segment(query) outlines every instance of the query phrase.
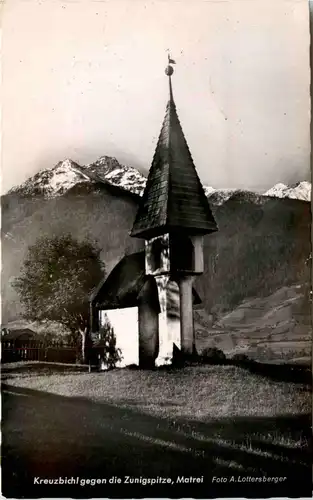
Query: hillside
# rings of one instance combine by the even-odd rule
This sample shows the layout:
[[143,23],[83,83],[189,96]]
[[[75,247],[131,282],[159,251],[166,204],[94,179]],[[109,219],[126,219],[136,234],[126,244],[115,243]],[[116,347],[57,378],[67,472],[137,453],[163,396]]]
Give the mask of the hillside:
[[[209,328],[211,337],[221,343],[228,352],[237,351],[256,331],[262,336],[281,334],[281,322],[285,320],[283,333],[293,339],[307,338],[309,331],[309,288],[310,269],[307,263],[311,250],[310,239],[311,212],[309,203],[295,199],[267,196],[249,192],[228,190],[227,192],[212,192],[209,198],[219,228],[218,232],[205,237],[205,273],[197,279],[195,285],[203,301],[203,312],[196,317],[201,332]],[[114,159],[103,157],[97,163],[83,168],[68,162],[62,162],[50,171],[44,171],[2,197],[3,264],[2,281],[2,304],[3,324],[18,320],[21,313],[19,301],[11,285],[13,280],[17,276],[29,245],[34,243],[39,236],[69,232],[79,239],[88,235],[97,241],[103,250],[102,257],[109,272],[123,254],[142,248],[144,242],[129,236],[140,196],[129,191],[129,185],[125,180],[126,174],[133,191],[140,191],[141,173],[119,167]],[[304,312],[299,320],[300,328],[293,328],[294,314],[285,301],[284,289],[296,294],[295,301]],[[245,319],[243,325],[238,325],[237,316],[244,304],[255,312],[255,322]],[[281,312],[286,307],[290,312],[289,318],[281,319]],[[267,315],[271,309],[271,328],[267,326]],[[303,355],[302,344],[298,343],[299,357]],[[236,338],[233,346],[228,339],[235,334]],[[116,186],[105,179],[110,175]],[[260,307],[255,308],[255,301],[261,301]],[[224,341],[219,339],[225,334]]]
[[2,199],[2,229],[3,233],[2,256],[3,261],[2,282],[2,307],[3,323],[14,320],[19,316],[21,312],[18,298],[11,285],[14,278],[19,274],[19,270],[29,246],[34,243],[39,236],[45,235],[55,235],[69,232],[78,239],[82,239],[88,235],[93,240],[97,241],[103,251],[101,255],[109,272],[123,254],[125,250],[131,252],[141,248],[143,242],[129,237],[128,232],[134,219],[137,207],[137,196],[110,185],[81,183],[76,185],[62,196],[50,198],[27,196],[21,196],[16,193],[5,195]]
[[305,288],[300,285],[284,286],[267,297],[247,299],[231,311],[222,315],[216,323],[212,325],[212,320],[202,308],[195,311],[195,324],[197,348],[199,352],[208,347],[214,347],[220,349],[230,358],[235,354],[246,354],[250,358],[260,361],[277,363],[289,361],[295,363],[309,364],[311,360],[310,352],[311,338],[311,327],[308,303],[305,299]]
[[239,193],[234,195],[221,206],[212,206],[220,231],[205,237],[205,267],[204,280],[201,276],[198,281],[198,286],[200,294],[205,297],[206,310],[210,310],[212,314],[220,313],[226,310],[231,310],[243,300],[252,297],[266,297],[282,286],[305,283],[309,278],[309,266],[304,264],[311,252],[310,233],[311,215],[309,203],[297,200],[260,197],[252,199],[243,193]]

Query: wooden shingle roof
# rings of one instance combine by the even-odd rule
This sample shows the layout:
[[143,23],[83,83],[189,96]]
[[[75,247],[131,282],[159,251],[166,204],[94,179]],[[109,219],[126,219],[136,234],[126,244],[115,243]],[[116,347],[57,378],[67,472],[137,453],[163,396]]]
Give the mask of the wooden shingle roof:
[[[157,297],[157,287],[154,276],[145,275],[145,252],[141,251],[133,254],[125,255],[117,264],[110,273],[107,278],[103,279],[91,294],[89,299],[92,305],[99,309],[107,310],[110,309],[132,307],[138,306],[141,299],[141,293],[144,286],[148,281],[152,289],[155,288],[155,292]],[[193,302],[195,306],[201,303],[201,298],[193,287]]]
[[192,159],[177,113],[172,92],[171,79],[169,75],[170,95],[165,116],[145,188],[131,233],[135,237],[147,238],[178,228],[202,234],[210,233],[218,229]]
[[90,299],[97,307],[105,309],[131,307],[138,305],[138,296],[146,281],[145,268],[145,255],[143,251],[124,256],[113,269],[106,279],[102,280],[92,294]]

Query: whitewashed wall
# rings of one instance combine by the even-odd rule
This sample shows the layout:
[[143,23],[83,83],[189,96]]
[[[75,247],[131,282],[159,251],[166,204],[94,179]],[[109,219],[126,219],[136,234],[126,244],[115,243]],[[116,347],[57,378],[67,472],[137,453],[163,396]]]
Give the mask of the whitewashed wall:
[[138,321],[138,307],[133,307],[132,308],[116,309],[112,310],[100,311],[100,323],[101,325],[105,324],[107,318],[114,330],[114,333],[116,337],[116,347],[121,349],[123,358],[121,362],[116,365],[119,367],[123,367],[132,364],[139,365],[139,344]]

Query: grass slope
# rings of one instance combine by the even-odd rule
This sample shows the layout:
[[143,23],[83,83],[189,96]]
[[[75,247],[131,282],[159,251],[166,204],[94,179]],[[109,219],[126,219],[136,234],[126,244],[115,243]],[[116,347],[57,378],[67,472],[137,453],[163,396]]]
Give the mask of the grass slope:
[[204,309],[195,310],[196,343],[198,352],[208,347],[215,347],[222,350],[226,355],[230,357],[238,353],[243,353],[254,359],[265,362],[300,362],[309,364],[311,360],[311,326],[309,310],[305,310],[304,286],[296,285],[281,288],[269,296],[247,299],[232,311],[224,313],[214,325]]
[[[204,476],[205,485],[200,497],[209,498],[208,490],[215,497],[233,496],[260,497],[260,485],[250,491],[246,488],[240,492],[236,484],[231,491],[212,491],[212,478],[236,476],[285,477],[284,487],[288,490],[295,480],[301,481],[296,491],[309,491],[311,478],[310,463],[310,391],[308,386],[302,384],[274,382],[265,377],[253,375],[237,367],[230,366],[190,367],[179,370],[136,371],[124,369],[101,373],[83,373],[64,366],[31,365],[6,366],[2,372],[4,404],[3,443],[3,463],[6,487],[17,495],[16,491],[24,489],[34,476],[53,476],[109,477],[115,475],[132,474],[136,477],[175,477],[179,475]],[[265,496],[286,496],[284,489],[271,487]],[[186,485],[183,492],[170,489],[160,496],[186,496]],[[122,498],[133,497],[129,491],[118,495]],[[196,498],[198,494],[194,488],[187,494]],[[151,496],[146,490],[139,497]]]
[[122,407],[136,409],[148,414],[164,418],[183,420],[192,420],[204,422],[221,418],[254,417],[271,417],[282,414],[289,415],[310,413],[310,395],[309,388],[301,384],[277,382],[258,375],[252,374],[241,368],[233,366],[196,366],[179,369],[148,371],[141,370],[121,369],[99,373],[79,373],[64,365],[56,374],[53,366],[30,364],[15,366],[6,365],[2,375],[2,380],[11,385],[39,390],[64,396],[76,397],[81,396],[97,402],[109,402]]
[[[241,418],[214,419],[209,422],[181,422],[171,421],[105,402],[94,402],[81,397],[66,397],[40,391],[7,385],[3,389],[2,463],[2,492],[6,498],[53,498],[57,497],[78,498],[106,497],[113,498],[230,498],[304,497],[311,496],[310,454],[306,439],[310,420],[305,416],[245,417]],[[125,475],[135,478],[170,478],[170,485],[110,485],[108,479],[113,476],[124,479]],[[83,478],[85,482],[69,486],[52,483],[40,486],[34,483],[34,477],[44,478],[73,477]],[[106,478],[108,483],[99,485],[92,484],[86,485],[87,478]],[[189,477],[201,479],[201,484],[188,483]],[[249,480],[255,477],[262,481],[255,484]],[[188,481],[179,484],[178,479],[183,477]],[[219,480],[226,477],[226,483]]]

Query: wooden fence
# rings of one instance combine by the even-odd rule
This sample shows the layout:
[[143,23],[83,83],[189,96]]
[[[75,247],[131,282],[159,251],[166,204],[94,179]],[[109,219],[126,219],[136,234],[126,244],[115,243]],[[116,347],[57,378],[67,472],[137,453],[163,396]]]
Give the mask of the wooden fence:
[[52,344],[48,345],[37,341],[18,341],[2,340],[1,345],[1,363],[7,363],[21,361],[43,361],[50,362],[71,363],[75,363],[79,354],[78,348],[74,346],[65,346],[62,344]]

